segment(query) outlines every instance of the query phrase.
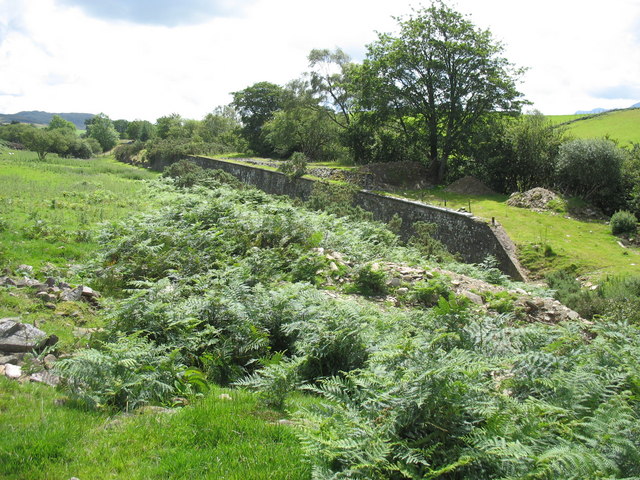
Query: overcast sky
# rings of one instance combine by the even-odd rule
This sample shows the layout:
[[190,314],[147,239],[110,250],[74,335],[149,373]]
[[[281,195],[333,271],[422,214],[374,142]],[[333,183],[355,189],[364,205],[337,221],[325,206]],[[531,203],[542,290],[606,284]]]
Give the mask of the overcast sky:
[[[217,106],[231,102],[231,93],[263,80],[283,85],[307,70],[307,55],[312,48],[342,48],[357,61],[362,61],[366,45],[376,40],[376,32],[393,32],[397,22],[391,17],[409,14],[412,8],[430,3],[403,0],[0,0],[0,114],[28,111],[107,113],[112,119],[154,119],[174,112],[188,118],[200,119]],[[547,0],[525,1],[503,0],[456,0],[448,3],[469,18],[477,27],[488,28],[505,47],[504,56],[518,66],[529,68],[519,88],[534,107],[546,114],[567,114],[595,108],[625,108],[640,101],[640,0]]]

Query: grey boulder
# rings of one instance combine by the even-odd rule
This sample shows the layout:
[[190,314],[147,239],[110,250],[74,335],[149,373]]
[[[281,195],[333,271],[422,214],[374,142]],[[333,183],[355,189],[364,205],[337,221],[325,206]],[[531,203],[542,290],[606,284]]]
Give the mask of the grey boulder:
[[49,336],[45,333],[32,325],[20,322],[15,318],[0,319],[0,352],[14,353],[25,352],[30,352],[48,345],[52,345],[57,342],[56,336]]

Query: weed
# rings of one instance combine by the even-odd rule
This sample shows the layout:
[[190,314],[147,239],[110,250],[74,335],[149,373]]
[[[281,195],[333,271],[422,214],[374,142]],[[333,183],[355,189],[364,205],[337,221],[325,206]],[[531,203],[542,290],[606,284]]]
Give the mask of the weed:
[[376,296],[386,294],[387,290],[386,279],[387,281],[387,275],[377,264],[367,263],[356,270],[353,280],[353,287],[356,292],[366,296]]
[[437,304],[441,297],[448,300],[454,296],[450,286],[450,282],[448,278],[441,276],[437,276],[432,279],[422,281],[414,282],[409,291],[408,296],[409,300],[426,307],[431,307]]

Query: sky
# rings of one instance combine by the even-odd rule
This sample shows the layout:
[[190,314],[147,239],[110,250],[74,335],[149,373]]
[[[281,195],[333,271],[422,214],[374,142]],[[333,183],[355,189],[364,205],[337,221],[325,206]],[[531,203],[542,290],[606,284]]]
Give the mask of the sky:
[[[8,114],[28,110],[60,112],[105,113],[111,118],[155,120],[175,112],[186,118],[200,119],[219,105],[227,105],[232,99],[231,93],[263,80],[283,85],[308,71],[307,56],[312,48],[341,48],[356,61],[363,61],[367,45],[375,41],[378,33],[394,33],[398,24],[394,18],[409,15],[415,7],[428,6],[430,1],[385,0],[0,0],[0,113]],[[495,40],[504,46],[503,56],[518,67],[528,68],[518,88],[534,108],[549,116],[596,108],[626,108],[640,101],[640,0],[449,0],[448,4],[467,16],[476,27],[490,30]]]

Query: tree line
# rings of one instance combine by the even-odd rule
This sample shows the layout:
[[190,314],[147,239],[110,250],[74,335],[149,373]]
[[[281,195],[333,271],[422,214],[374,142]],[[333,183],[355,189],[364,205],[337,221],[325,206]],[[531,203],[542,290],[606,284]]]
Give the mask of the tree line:
[[[118,159],[177,160],[187,154],[238,152],[268,157],[287,158],[298,152],[311,161],[330,160],[348,164],[406,161],[422,162],[429,167],[429,182],[438,185],[466,175],[476,176],[501,193],[541,186],[584,197],[608,213],[624,208],[640,214],[640,146],[623,149],[606,139],[572,140],[561,127],[554,126],[539,112],[522,113],[529,103],[516,88],[524,71],[504,58],[504,47],[486,30],[476,27],[469,19],[440,0],[435,0],[430,6],[418,9],[406,16],[397,18],[397,33],[379,33],[377,39],[368,46],[364,60],[357,64],[342,49],[314,49],[308,54],[309,71],[282,86],[264,80],[232,93],[232,103],[218,107],[201,120],[185,119],[176,113],[158,118],[155,123],[143,120],[111,120],[103,113],[90,120],[83,146],[68,135],[66,145],[61,139],[62,127],[49,125],[49,139],[40,138],[45,134],[30,130],[23,143],[44,156],[46,151],[81,156],[114,147],[120,138],[134,141],[115,150]],[[56,118],[56,126],[65,121]]]

